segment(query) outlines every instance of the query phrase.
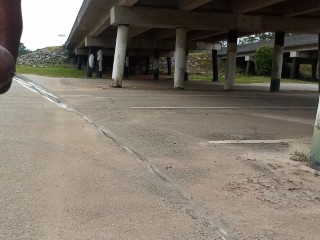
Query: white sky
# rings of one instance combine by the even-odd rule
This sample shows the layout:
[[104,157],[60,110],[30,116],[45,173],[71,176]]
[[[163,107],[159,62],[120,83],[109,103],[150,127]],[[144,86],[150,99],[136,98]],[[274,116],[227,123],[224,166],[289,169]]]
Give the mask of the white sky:
[[22,7],[24,26],[21,42],[24,43],[27,48],[33,50],[50,46],[57,46],[61,45],[61,38],[57,35],[62,34],[67,36],[63,40],[63,44],[67,40],[80,8],[82,4],[83,0],[22,0]]

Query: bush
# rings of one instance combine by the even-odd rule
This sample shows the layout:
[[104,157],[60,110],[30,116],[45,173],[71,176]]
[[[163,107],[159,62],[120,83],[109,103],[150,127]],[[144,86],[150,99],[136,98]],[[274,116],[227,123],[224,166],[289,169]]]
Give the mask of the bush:
[[262,46],[256,51],[255,56],[255,70],[257,75],[264,76],[270,76],[271,74],[272,64],[273,52],[273,48],[266,46]]

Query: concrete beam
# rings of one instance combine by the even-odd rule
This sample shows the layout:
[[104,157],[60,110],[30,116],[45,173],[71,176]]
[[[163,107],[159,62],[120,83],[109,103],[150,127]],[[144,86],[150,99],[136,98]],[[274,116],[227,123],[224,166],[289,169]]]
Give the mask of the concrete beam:
[[206,50],[210,50],[214,49],[214,47],[215,43],[200,42],[196,42],[197,49]]
[[[106,12],[103,16],[103,17],[99,22],[99,23],[95,25],[94,29],[87,35],[95,37],[99,36],[105,29],[107,29],[110,25],[110,12]],[[134,5],[140,0],[120,0],[119,4],[120,6],[124,6],[129,7]]]
[[97,23],[99,24],[96,24],[94,28],[90,31],[89,36],[97,37],[98,36],[107,28],[110,26],[110,13],[108,12],[107,14],[106,12],[102,19]]
[[119,5],[122,6],[132,6],[136,4],[139,0],[120,0]]
[[310,58],[310,54],[311,53],[307,52],[291,51],[290,54],[290,58]]
[[215,36],[222,34],[226,33],[224,32],[226,31],[208,31],[210,32],[206,31],[194,31],[188,34],[188,40],[190,40],[194,41],[203,39]]
[[250,55],[246,55],[248,56],[245,56],[245,60],[246,62],[250,61],[254,61],[254,59],[255,61],[254,56]]
[[[153,50],[128,50],[128,56],[133,57],[145,57],[152,56],[153,54]],[[85,49],[77,49],[74,51],[75,55],[80,56],[88,56],[89,52],[89,49],[87,48]],[[160,51],[160,57],[174,57],[174,51]],[[103,52],[103,56],[107,56],[110,57],[114,56],[114,50],[106,49],[104,49]]]
[[[167,50],[171,50],[175,49],[175,41],[173,40],[163,40],[141,39],[129,39],[128,42],[128,48],[131,49],[154,49]],[[86,37],[85,40],[85,47],[102,47],[108,49],[114,49],[116,41],[116,39],[114,38],[100,38]],[[188,42],[187,46],[191,49],[193,49],[197,46],[195,42]]]
[[243,0],[239,1],[237,0],[233,0],[232,4],[233,8],[233,12],[239,14],[247,13],[253,11],[270,6],[282,2],[286,1],[284,0]]
[[185,11],[190,11],[199,7],[203,5],[212,1],[213,0],[180,0],[178,4],[179,9]]
[[74,54],[78,56],[87,56],[88,54],[88,49],[75,49]]
[[81,8],[75,21],[70,34],[66,43],[67,49],[74,49],[78,47],[77,45],[84,39],[84,37],[89,34],[93,27],[91,23],[93,22],[100,23],[102,18],[105,18],[105,15],[110,12],[110,10],[114,5],[118,3],[119,0],[107,0],[109,1],[101,0],[88,0],[83,2]]
[[320,4],[319,0],[310,0],[304,1],[298,0],[294,0],[289,3],[283,6],[282,14],[283,16],[292,17],[306,14],[318,11],[320,10]]
[[132,38],[145,32],[149,30],[149,28],[134,27],[136,28],[131,28],[129,31],[129,38]]
[[158,29],[155,35],[155,38],[159,40],[163,40],[169,38],[174,37],[176,33],[175,29]]
[[[190,11],[207,3],[213,1],[211,0],[180,0],[180,2],[178,4],[178,8],[183,11]],[[159,33],[156,34],[156,39],[160,39],[160,40],[173,37],[175,36],[175,30],[173,31],[170,29],[161,29]],[[152,28],[140,28],[145,30],[144,31],[136,32],[138,33],[133,36],[136,36],[151,29]]]
[[135,27],[158,28],[173,28],[184,27],[197,30],[216,30],[237,29],[243,32],[264,32],[268,31],[275,32],[282,31],[308,33],[320,32],[320,19],[314,18],[292,18],[286,17],[264,16],[239,15],[235,14],[221,13],[216,12],[214,13],[194,12],[180,11],[168,9],[163,9],[135,7],[128,8],[115,6],[115,7],[111,9],[111,24],[114,25],[128,24]]

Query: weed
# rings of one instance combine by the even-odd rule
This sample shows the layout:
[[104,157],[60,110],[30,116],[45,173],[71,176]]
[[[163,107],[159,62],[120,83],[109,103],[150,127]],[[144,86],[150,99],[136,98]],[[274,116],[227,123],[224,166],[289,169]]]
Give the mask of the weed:
[[297,151],[297,149],[293,155],[292,155],[290,159],[294,161],[301,162],[308,162],[309,160],[309,154],[307,152],[301,151]]

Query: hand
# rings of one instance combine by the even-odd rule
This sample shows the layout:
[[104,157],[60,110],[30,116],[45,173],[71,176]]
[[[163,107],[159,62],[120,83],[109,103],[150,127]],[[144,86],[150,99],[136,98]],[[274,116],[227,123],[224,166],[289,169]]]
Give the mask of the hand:
[[15,65],[18,53],[19,48],[22,29],[21,0],[0,0],[0,94],[7,92],[10,88],[14,74],[15,70]]

